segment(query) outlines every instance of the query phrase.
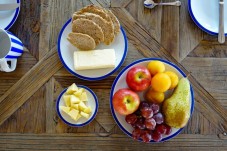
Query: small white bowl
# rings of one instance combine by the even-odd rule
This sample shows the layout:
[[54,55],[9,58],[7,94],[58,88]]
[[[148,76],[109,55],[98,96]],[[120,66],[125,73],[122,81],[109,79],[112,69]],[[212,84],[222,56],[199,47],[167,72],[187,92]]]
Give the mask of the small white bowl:
[[56,107],[57,113],[61,120],[68,125],[74,127],[82,127],[90,123],[95,117],[97,113],[98,109],[98,101],[97,97],[93,91],[89,88],[85,86],[79,85],[77,85],[79,89],[80,88],[84,88],[85,92],[86,91],[88,99],[87,105],[91,107],[92,108],[92,112],[90,118],[88,119],[81,117],[78,121],[74,121],[70,116],[60,110],[60,106],[66,106],[64,100],[63,101],[63,96],[65,93],[67,89],[67,88],[62,91],[58,98],[56,103]]

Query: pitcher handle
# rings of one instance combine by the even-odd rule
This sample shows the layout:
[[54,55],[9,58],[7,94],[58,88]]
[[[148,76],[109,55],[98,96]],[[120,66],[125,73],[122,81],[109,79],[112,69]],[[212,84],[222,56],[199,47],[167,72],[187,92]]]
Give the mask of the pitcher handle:
[[13,59],[7,60],[11,62],[11,67],[9,67],[9,66],[6,59],[4,58],[2,59],[0,59],[0,71],[9,72],[11,72],[15,70],[17,65],[17,59]]

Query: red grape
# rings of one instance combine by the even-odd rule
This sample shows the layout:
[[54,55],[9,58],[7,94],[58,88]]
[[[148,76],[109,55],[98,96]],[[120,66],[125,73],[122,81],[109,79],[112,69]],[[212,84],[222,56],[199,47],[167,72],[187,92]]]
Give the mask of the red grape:
[[154,130],[156,126],[156,122],[155,121],[153,118],[149,118],[151,119],[146,119],[145,121],[145,125],[148,130]]
[[128,124],[132,124],[136,123],[137,119],[137,116],[134,114],[130,114],[126,116],[125,119]]
[[158,142],[162,140],[162,134],[158,133],[160,132],[154,131],[152,134],[152,139],[156,142]]
[[144,118],[148,119],[153,117],[153,112],[152,108],[148,107],[145,107],[141,109],[141,113]]
[[165,125],[163,124],[159,125],[156,126],[156,131],[160,133],[161,134],[166,134],[167,129]]
[[144,119],[143,118],[139,118],[136,123],[135,123],[137,128],[141,129],[145,129]]
[[160,106],[157,104],[154,104],[150,105],[152,109],[154,114],[158,113],[160,109]]
[[145,131],[141,136],[141,137],[144,143],[145,141],[146,143],[151,141],[151,134],[147,131]]
[[135,128],[132,133],[132,137],[137,140],[140,138],[141,134],[141,130],[139,128]]
[[164,118],[162,114],[163,113],[158,113],[153,116],[153,117],[157,124],[162,124],[164,122]]
[[172,131],[171,127],[165,124],[166,129],[166,133],[164,134],[169,135]]
[[143,101],[142,103],[141,101],[139,108],[141,112],[143,108],[148,107],[149,107],[149,104],[147,102]]
[[138,109],[133,113],[136,114],[138,116],[142,115],[141,114],[141,111]]
[[132,127],[135,128],[136,128],[136,123],[131,124]]

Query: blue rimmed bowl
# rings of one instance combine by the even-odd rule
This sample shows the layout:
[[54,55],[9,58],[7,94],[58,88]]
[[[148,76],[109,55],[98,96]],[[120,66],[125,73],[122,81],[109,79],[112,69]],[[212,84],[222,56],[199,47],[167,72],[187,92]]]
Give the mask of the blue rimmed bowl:
[[[146,59],[141,59],[134,62],[125,67],[119,74],[114,81],[114,82],[111,89],[110,98],[110,106],[113,117],[117,124],[124,133],[131,137],[132,137],[132,133],[133,129],[132,126],[125,121],[125,116],[121,115],[114,110],[112,100],[113,96],[115,93],[117,91],[122,88],[128,88],[126,81],[126,76],[128,71],[132,68],[136,66],[147,66],[147,65],[150,61],[157,60],[163,62],[165,65],[166,70],[175,72],[178,75],[179,79],[185,77],[186,77],[185,73],[178,67],[174,64],[168,61],[162,59],[156,58],[144,58]],[[180,133],[183,129],[184,128],[179,129],[175,128],[172,128],[172,131],[170,135],[164,135],[162,140],[161,141],[161,142],[166,141],[174,137]],[[194,99],[193,90],[191,86],[190,91],[190,100],[191,108],[190,110],[192,115],[194,107]],[[144,101],[142,91],[142,93],[139,93],[140,99]],[[155,141],[151,140],[151,143]],[[142,139],[138,140],[141,141],[142,141]]]
[[64,89],[59,96],[56,103],[56,107],[57,113],[61,120],[68,125],[74,127],[82,127],[90,123],[95,117],[97,113],[98,109],[99,106],[97,97],[93,91],[89,88],[85,86],[80,85],[76,85],[79,87],[77,88],[83,88],[87,94],[88,99],[87,106],[90,106],[92,108],[92,112],[90,117],[91,118],[87,119],[83,117],[82,117],[77,121],[76,122],[68,115],[60,110],[60,106],[66,106],[65,103],[63,99],[63,95],[66,93],[67,89]]
[[126,34],[122,26],[120,32],[117,36],[116,35],[114,42],[109,45],[106,45],[102,43],[98,45],[95,49],[114,49],[115,51],[116,60],[115,67],[113,68],[96,69],[90,70],[75,70],[74,68],[74,64],[73,55],[74,51],[80,51],[76,47],[71,44],[67,39],[68,34],[72,31],[72,19],[69,19],[62,28],[58,38],[58,51],[59,57],[61,61],[64,66],[70,73],[79,78],[84,80],[91,81],[95,81],[104,79],[108,77],[118,70],[124,62],[125,59],[127,55],[128,49],[128,42]]
[[[219,31],[219,2],[216,0],[210,0],[209,2],[206,0],[188,0],[188,7],[189,13],[192,19],[197,26],[201,29],[209,34],[214,35],[218,35]],[[225,15],[224,18],[224,25],[225,30],[224,32],[226,37],[227,35],[227,15]],[[224,7],[224,14],[227,14],[227,6],[225,2]]]
[[[5,30],[9,30],[13,25],[16,21],[18,17],[20,11],[20,7],[17,8],[13,10],[10,10],[0,11],[0,28]],[[22,0],[1,0],[0,4],[18,3],[20,4],[21,3],[20,1]]]

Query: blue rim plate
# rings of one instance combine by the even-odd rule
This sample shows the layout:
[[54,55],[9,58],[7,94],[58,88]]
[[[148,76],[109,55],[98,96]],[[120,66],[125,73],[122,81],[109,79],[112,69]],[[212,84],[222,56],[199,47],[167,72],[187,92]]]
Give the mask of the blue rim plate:
[[[5,11],[0,12],[0,14],[3,13],[7,14],[8,15],[12,15],[12,19],[10,20],[5,20],[1,18],[0,19],[0,24],[1,24],[2,20],[3,22],[7,22],[7,24],[5,26],[1,25],[0,25],[0,28],[4,29],[5,30],[9,30],[15,22],[17,19],[20,11],[20,7],[19,6],[16,10],[15,8],[15,11],[9,10],[9,13],[5,13],[7,12]],[[20,3],[20,0],[15,0],[15,2]],[[6,0],[7,3],[12,2],[8,0],[7,2]],[[13,15],[11,13],[12,11]]]
[[[111,89],[110,98],[110,107],[112,115],[117,124],[123,132],[129,136],[129,137],[133,137],[131,133],[133,129],[132,129],[131,125],[127,124],[124,119],[126,117],[121,115],[116,112],[115,111],[113,107],[112,100],[114,94],[118,89],[123,88],[127,88],[125,77],[128,70],[137,65],[146,65],[149,61],[156,60],[163,62],[166,66],[167,70],[174,71],[175,71],[176,74],[178,74],[179,78],[182,77],[186,77],[185,73],[178,67],[174,64],[168,61],[162,59],[156,58],[143,58],[145,59],[141,59],[134,62],[125,67],[119,74],[114,81]],[[184,128],[178,129],[172,128],[172,133],[169,135],[164,137],[161,141],[162,142],[166,141],[178,135],[183,129]],[[190,95],[191,99],[191,115],[192,115],[194,108],[194,98],[193,89],[191,85],[190,91],[191,91]],[[151,139],[150,143],[157,143],[152,140]],[[142,139],[139,139],[139,141],[142,141]],[[142,94],[138,94],[141,96],[142,96]]]
[[65,68],[72,74],[81,79],[91,81],[101,80],[106,78],[111,75],[118,70],[123,63],[127,55],[128,47],[128,42],[126,34],[123,28],[121,26],[121,31],[119,35],[115,38],[115,41],[111,44],[107,46],[103,44],[101,44],[95,49],[109,49],[114,48],[115,50],[116,58],[117,62],[115,68],[107,69],[99,69],[79,71],[75,71],[73,65],[73,52],[78,50],[67,41],[67,36],[71,31],[71,19],[69,19],[62,28],[58,38],[58,51],[59,57]]
[[57,113],[61,120],[68,125],[74,127],[82,127],[90,123],[95,117],[98,111],[99,104],[98,103],[98,99],[94,92],[89,88],[85,86],[80,85],[76,85],[80,88],[84,88],[87,92],[91,93],[89,94],[87,93],[89,99],[89,95],[91,95],[94,100],[93,100],[95,103],[95,109],[92,114],[92,115],[89,119],[88,121],[84,122],[83,122],[79,124],[72,123],[68,121],[63,117],[59,108],[62,97],[67,90],[67,88],[62,91],[58,98],[56,103],[56,107]]
[[[220,17],[217,17],[219,12],[214,10],[218,10],[218,5],[219,5],[218,1],[212,1],[213,3],[207,3],[207,0],[203,2],[201,1],[196,0],[188,0],[188,7],[189,13],[192,19],[197,26],[202,30],[211,35],[218,35],[217,29],[218,29],[219,20],[217,19]],[[195,2],[197,5],[199,1],[200,2],[204,4],[201,7],[205,6],[204,7],[204,9],[206,5],[210,5],[212,8],[209,9],[204,11],[200,8],[201,18],[200,16],[199,18],[200,14],[193,12],[193,10],[197,9],[193,7],[192,2],[192,1],[196,1]],[[216,17],[212,16],[212,18],[210,17],[208,13],[211,13],[216,15]],[[205,17],[210,19],[205,20],[203,15],[206,14],[207,17]],[[204,22],[198,21],[204,18]],[[225,36],[227,36],[227,32],[225,32]],[[214,21],[216,25],[213,25]],[[213,5],[214,2],[215,5]],[[227,5],[226,2],[225,5]],[[213,30],[210,29],[213,28]],[[226,28],[225,31],[227,31]],[[204,26],[208,26],[206,27]],[[208,27],[209,26],[209,29]]]

